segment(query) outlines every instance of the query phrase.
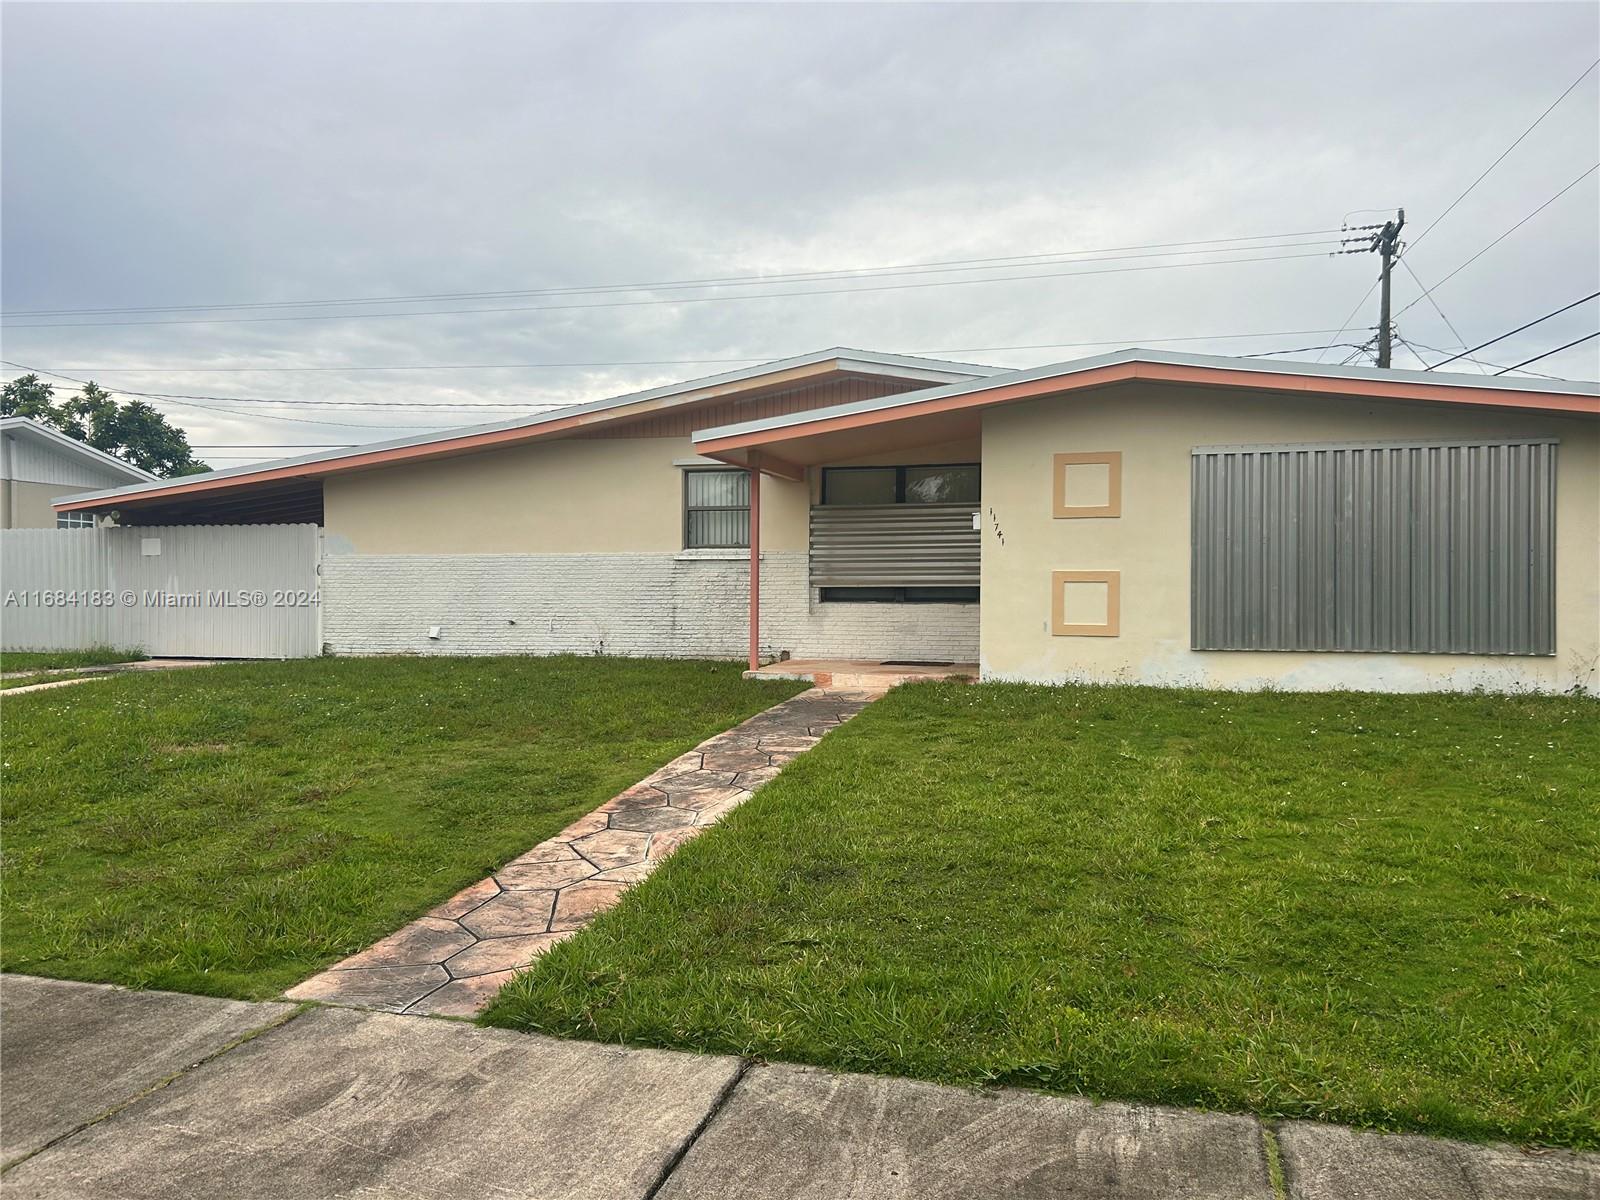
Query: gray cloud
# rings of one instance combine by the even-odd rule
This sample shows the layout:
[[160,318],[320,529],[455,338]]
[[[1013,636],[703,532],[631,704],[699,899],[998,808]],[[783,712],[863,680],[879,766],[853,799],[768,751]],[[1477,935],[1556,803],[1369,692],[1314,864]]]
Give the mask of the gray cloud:
[[[542,288],[1027,254],[1337,227],[1348,211],[1404,203],[1418,234],[1600,53],[1600,15],[1592,5],[939,5],[935,6],[5,5],[2,280],[7,311]],[[1376,260],[1352,256],[790,299],[374,320],[6,330],[5,358],[46,367],[88,367],[111,387],[299,401],[556,403],[590,398],[716,370],[714,365],[466,372],[212,374],[199,366],[716,359],[779,356],[837,343],[906,351],[1334,328],[1371,282]],[[1589,292],[1600,278],[1600,186],[1593,175],[1436,293],[1460,335],[1478,342]],[[1432,285],[1600,158],[1600,72],[1593,74],[1413,252],[1410,265]],[[473,411],[272,410],[363,427],[295,423],[161,404],[202,443],[340,442],[474,419]],[[1495,347],[1496,362],[1512,363],[1596,328],[1592,304]],[[1420,344],[1449,348],[1456,338],[1426,302],[1403,316],[1401,333]],[[1534,368],[1579,379],[1600,377],[1600,353],[1592,342]],[[1323,336],[1185,343],[1189,349],[1239,353],[1321,343]],[[1054,361],[1093,351],[1066,349],[975,354],[1009,366]],[[1400,302],[1419,293],[1402,271]]]

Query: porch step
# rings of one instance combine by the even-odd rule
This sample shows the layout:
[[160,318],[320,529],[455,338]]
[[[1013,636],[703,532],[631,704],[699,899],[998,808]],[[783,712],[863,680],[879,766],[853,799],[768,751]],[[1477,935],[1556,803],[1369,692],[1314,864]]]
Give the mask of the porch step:
[[808,681],[819,687],[848,690],[883,691],[905,682],[953,679],[972,680],[978,677],[979,669],[976,663],[925,665],[894,664],[862,660],[810,660],[792,659],[767,664],[753,671],[744,672],[745,679],[778,679]]

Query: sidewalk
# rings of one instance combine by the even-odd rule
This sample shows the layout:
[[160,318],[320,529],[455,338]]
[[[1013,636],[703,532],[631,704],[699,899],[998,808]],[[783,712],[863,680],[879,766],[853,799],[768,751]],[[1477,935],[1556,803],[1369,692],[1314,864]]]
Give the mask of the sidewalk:
[[562,1041],[445,1021],[339,1009],[248,1003],[10,976],[0,978],[1,1159],[5,1197],[181,1198],[200,1196],[266,1200],[311,1197],[586,1200],[740,1200],[746,1198],[897,1200],[1069,1198],[1091,1200],[1590,1200],[1600,1195],[1600,1156],[1474,1146],[1423,1138],[1359,1133],[1338,1127],[1080,1100],[1015,1091],[978,1091],[707,1056]]

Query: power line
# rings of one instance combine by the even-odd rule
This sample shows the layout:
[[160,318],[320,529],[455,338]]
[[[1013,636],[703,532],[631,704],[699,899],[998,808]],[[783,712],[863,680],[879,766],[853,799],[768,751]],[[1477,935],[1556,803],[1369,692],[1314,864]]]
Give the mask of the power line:
[[[1402,257],[1401,261],[1414,280],[1423,291],[1424,297],[1428,299],[1459,344],[1464,348],[1467,344],[1465,340],[1433,297],[1431,292],[1415,273],[1408,262]],[[1474,362],[1483,373],[1487,373],[1486,368],[1468,355],[1468,360]]]
[[[323,426],[346,428],[391,430],[398,428],[414,428],[420,431],[440,428],[443,426],[409,427],[396,422],[377,424],[329,421],[262,412],[246,412],[156,393],[138,392],[104,386],[105,392],[143,399],[160,399],[177,405],[216,413],[236,418],[262,419]],[[34,374],[46,375],[86,387],[90,382],[54,372],[31,368],[8,360],[0,360],[5,365]]]
[[1462,194],[1458,196],[1411,244],[1416,246],[1464,200],[1547,116],[1600,64],[1599,59],[1587,67],[1540,116],[1519,135],[1473,182]]
[[149,326],[176,326],[407,318],[547,311],[593,310],[648,306],[735,302],[965,286],[1057,278],[1078,277],[1293,260],[1325,257],[1320,251],[1200,262],[1174,263],[1084,271],[1049,272],[980,279],[943,280],[837,289],[817,289],[728,296],[698,296],[615,301],[587,304],[566,304],[452,309],[399,312],[358,313],[138,321],[97,321],[11,325],[11,329],[74,328]]
[[[1221,243],[1272,240],[1299,237],[1319,237],[1339,231],[1320,230],[1078,250],[916,263],[781,274],[735,276],[599,285],[492,291],[412,294],[382,297],[352,297],[318,300],[278,301],[75,309],[12,310],[0,316],[48,316],[313,307],[355,304],[385,304],[641,291],[735,285],[764,285],[774,283],[893,274],[942,273],[946,270],[1000,269],[1005,265],[1037,265],[1039,260],[1115,254],[1127,251],[1164,251],[1160,254],[1131,254],[1127,257],[1154,257],[1282,248],[1323,244],[1319,242],[1285,243],[1281,246],[1222,246]],[[1215,249],[1183,250],[1178,247],[1209,246]]]
[[1406,348],[1418,362],[1426,369],[1428,369],[1427,360],[1423,358],[1418,350],[1416,345],[1409,341],[1396,331],[1394,335],[1396,341]]
[[533,363],[490,363],[317,366],[224,366],[218,367],[182,364],[163,366],[73,366],[62,369],[88,374],[109,373],[242,373],[311,372],[344,373],[390,371],[439,370],[455,371],[509,369],[579,369],[692,365],[733,365],[773,361],[784,356],[656,360],[581,361]]
[[1241,358],[1250,358],[1309,352],[1315,350],[1325,351],[1331,349],[1339,348],[1364,349],[1364,346],[1348,343],[1334,343],[1323,345],[1302,347],[1290,349],[1251,353],[1235,356]]
[[[1429,350],[1442,355],[1448,355],[1450,350],[1429,345],[1413,339],[1408,340],[1408,344],[1425,350]],[[1573,382],[1568,378],[1549,374],[1529,371],[1523,373],[1556,382]],[[1499,368],[1503,365],[1485,360],[1480,360],[1486,367]]]
[[527,402],[466,401],[456,402],[406,401],[387,402],[381,401],[278,400],[274,399],[136,391],[108,388],[105,390],[118,390],[121,394],[148,398],[174,400],[198,400],[211,402],[340,409],[366,409],[378,411],[409,411],[431,409],[453,410],[486,408],[524,411],[567,406],[565,401]]
[[[566,407],[566,402],[494,402],[484,401],[438,402],[327,401],[319,400],[281,400],[200,394],[164,393],[117,388],[96,384],[107,391],[133,397],[177,401],[189,400],[222,403],[258,404],[272,406],[387,409],[403,411],[430,408],[511,408],[523,411],[544,408]],[[81,380],[60,372],[28,367],[8,360],[0,360],[3,364],[26,372],[45,375],[77,384],[80,391],[94,381]]]
[[1600,298],[1600,292],[1596,292],[1526,323],[1516,328],[1462,352],[1434,366],[1441,366],[1487,347],[1590,301]]
[[1444,277],[1431,289],[1426,289],[1423,294],[1400,309],[1395,315],[1399,316],[1429,296],[1430,292],[1439,288],[1543,211],[1600,168],[1600,163],[1596,163],[1527,215],[1478,251]]
[[[731,365],[779,361],[786,356],[781,354],[735,358],[553,362],[315,366],[228,366],[216,367],[189,365],[147,366],[70,366],[57,369],[85,374],[120,373],[246,373],[311,372],[344,373],[391,371],[448,371],[518,369],[578,369],[678,365]],[[911,356],[1004,352],[1108,346],[1127,346],[1317,335],[1343,332],[1332,328],[1161,337],[1132,337],[1079,342],[963,347],[908,351]]]
[[1596,331],[1528,359],[1522,362],[1495,372],[1497,376],[1502,375],[1510,371],[1517,370],[1530,364],[1549,357],[1600,336],[1600,331]]
[[[1348,329],[1371,295],[1378,287],[1382,280],[1381,275],[1376,278],[1353,308],[1335,333],[1335,338],[1341,336]],[[1315,362],[1321,363],[1324,354],[1319,354]]]

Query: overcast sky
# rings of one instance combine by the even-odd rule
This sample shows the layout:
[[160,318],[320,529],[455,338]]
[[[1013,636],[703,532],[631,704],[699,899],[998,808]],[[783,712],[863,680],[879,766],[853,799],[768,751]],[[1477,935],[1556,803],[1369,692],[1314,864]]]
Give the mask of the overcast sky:
[[[1434,229],[1429,226],[1600,54],[1600,5],[1574,4],[718,6],[26,4],[3,5],[3,358],[123,389],[292,403],[158,403],[218,467],[288,452],[244,447],[353,442],[532,411],[525,407],[592,399],[836,344],[1030,366],[1132,345],[1233,354],[1365,340],[1376,321],[1376,296],[1334,337],[1376,275],[1376,255],[1327,258],[1329,232],[1407,209],[1408,265],[1431,287],[1600,161],[1600,71],[1594,71]],[[1430,363],[1600,289],[1600,175],[1591,173],[1433,294],[1451,325],[1426,300],[1399,316],[1400,331]],[[382,305],[23,316],[41,310],[124,309],[557,289],[1047,255],[1023,267],[694,289],[536,295]],[[1506,366],[1600,328],[1594,301],[1482,352]],[[654,362],[658,365],[371,371],[217,371],[204,368]],[[1600,342],[1592,341],[1529,368],[1571,378],[1600,379]],[[1396,309],[1422,295],[1414,278],[1397,267]],[[1172,257],[1143,247],[1258,235],[1262,241],[1185,245]],[[395,312],[514,307],[525,311],[403,317]],[[1018,276],[1046,277],[910,289],[893,285]],[[361,319],[251,320],[360,312]]]

